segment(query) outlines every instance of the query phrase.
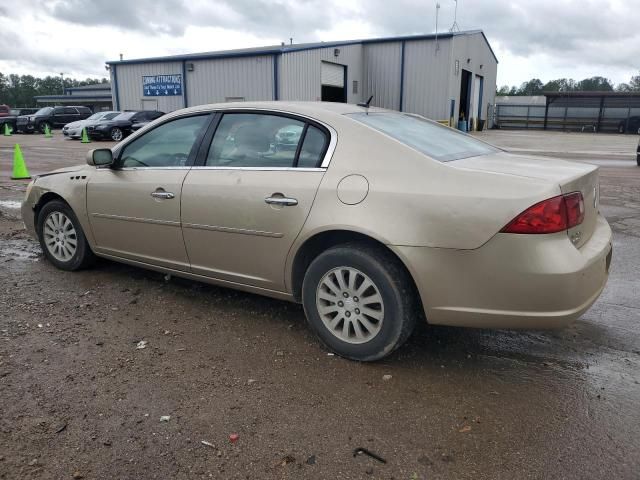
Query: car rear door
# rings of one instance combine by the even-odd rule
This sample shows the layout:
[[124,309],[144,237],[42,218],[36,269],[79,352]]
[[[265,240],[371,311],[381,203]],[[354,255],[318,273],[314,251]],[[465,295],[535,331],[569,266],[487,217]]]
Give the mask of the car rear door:
[[180,225],[180,205],[183,180],[194,160],[198,146],[212,118],[209,113],[176,118],[164,123],[126,144],[116,153],[117,159],[113,168],[98,169],[91,177],[87,189],[87,210],[98,253],[179,270],[189,271],[189,265]]
[[[331,132],[325,127],[302,118],[262,112],[247,112],[237,111],[219,115],[214,133],[212,128],[202,144],[197,165],[192,168],[184,180],[181,217],[185,242],[193,273],[231,282],[277,291],[285,291],[285,263],[291,246],[306,221],[325,170],[321,165],[331,140]],[[298,141],[278,146],[279,132],[300,131]]]

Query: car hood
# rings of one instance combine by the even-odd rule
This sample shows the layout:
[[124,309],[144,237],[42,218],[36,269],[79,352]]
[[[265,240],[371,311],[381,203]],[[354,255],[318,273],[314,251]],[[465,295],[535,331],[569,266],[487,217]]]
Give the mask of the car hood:
[[76,121],[65,125],[65,127],[70,128],[78,128],[86,125],[88,123],[85,121]]

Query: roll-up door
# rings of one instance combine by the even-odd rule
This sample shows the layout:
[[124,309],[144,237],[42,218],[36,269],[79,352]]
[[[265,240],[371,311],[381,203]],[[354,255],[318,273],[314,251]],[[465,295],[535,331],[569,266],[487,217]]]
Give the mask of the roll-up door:
[[321,62],[321,85],[333,86],[343,88],[344,86],[344,66],[327,62]]

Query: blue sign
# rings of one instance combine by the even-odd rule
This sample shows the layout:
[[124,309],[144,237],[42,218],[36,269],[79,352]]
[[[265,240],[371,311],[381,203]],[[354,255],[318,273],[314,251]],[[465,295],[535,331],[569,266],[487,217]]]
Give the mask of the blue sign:
[[144,96],[182,96],[182,74],[173,74],[171,75],[161,75],[143,76],[143,88]]

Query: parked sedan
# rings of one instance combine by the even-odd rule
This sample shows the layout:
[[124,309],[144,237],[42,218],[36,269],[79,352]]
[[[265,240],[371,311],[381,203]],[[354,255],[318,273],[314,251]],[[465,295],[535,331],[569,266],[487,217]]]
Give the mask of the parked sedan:
[[[21,214],[29,232],[38,238],[48,261],[66,271],[88,267],[96,256],[191,279],[302,303],[311,328],[329,349],[345,357],[367,362],[385,357],[405,342],[420,318],[434,325],[506,328],[559,328],[577,319],[598,298],[607,280],[612,251],[611,229],[599,211],[597,166],[545,158],[513,155],[457,131],[415,115],[337,103],[260,103],[204,105],[171,113],[112,148],[90,151],[85,166],[60,169],[29,184]],[[302,128],[297,148],[273,151],[278,132]]]
[[620,121],[618,125],[618,133],[624,133],[626,132],[631,133],[636,133],[640,134],[640,116],[632,116],[627,119]]
[[110,120],[93,125],[88,126],[87,130],[89,135],[93,138],[100,139],[109,139],[117,142],[131,134],[134,130],[134,124],[138,128],[164,115],[164,112],[154,111],[128,111],[122,113]]
[[64,126],[62,130],[64,136],[69,138],[76,139],[81,138],[83,129],[100,123],[106,121],[113,119],[123,112],[116,111],[101,111],[92,115],[86,119],[70,123]]

